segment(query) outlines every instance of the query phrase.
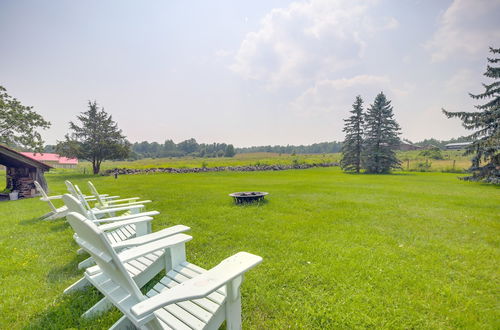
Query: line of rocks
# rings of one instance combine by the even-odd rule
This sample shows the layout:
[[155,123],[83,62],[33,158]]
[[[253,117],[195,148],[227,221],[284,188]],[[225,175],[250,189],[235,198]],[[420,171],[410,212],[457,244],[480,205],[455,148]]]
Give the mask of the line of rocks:
[[258,165],[236,166],[205,167],[201,168],[175,168],[165,167],[141,169],[121,168],[109,169],[104,171],[103,175],[112,175],[116,174],[120,175],[133,174],[167,173],[199,173],[210,172],[233,171],[251,172],[252,171],[278,171],[294,169],[307,169],[315,167],[330,167],[339,166],[338,163],[333,162],[331,163],[314,163],[308,164],[278,165]]

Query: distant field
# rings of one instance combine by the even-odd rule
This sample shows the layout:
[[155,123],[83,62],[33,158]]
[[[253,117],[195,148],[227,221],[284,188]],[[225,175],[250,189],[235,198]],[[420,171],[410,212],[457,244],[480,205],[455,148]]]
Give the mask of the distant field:
[[[153,159],[149,158],[133,161],[123,161],[105,162],[102,167],[104,170],[117,167],[120,168],[143,168],[166,167],[183,168],[206,167],[231,166],[256,165],[291,164],[295,162],[300,163],[313,163],[336,162],[340,160],[340,154],[326,154],[298,155],[294,156],[287,154],[265,153],[249,153],[247,154],[238,154],[234,157],[230,158],[225,157],[219,158],[180,157],[162,158]],[[89,162],[81,162],[79,168],[82,172],[84,167],[88,171],[92,168]]]
[[[300,163],[312,163],[339,162],[341,157],[341,153],[331,154],[298,154],[293,156],[289,154],[283,154],[260,152],[262,153],[250,153],[238,154],[232,158],[198,158],[200,157],[160,158],[153,159],[149,158],[133,161],[108,161],[103,163],[102,168],[103,170],[115,168],[147,168],[164,167],[183,168],[206,167],[231,166],[287,164]],[[443,151],[444,160],[434,160],[419,156],[419,151],[406,151],[404,152],[398,152],[398,157],[402,162],[403,170],[410,171],[427,171],[450,172],[462,173],[466,169],[470,167],[470,158],[462,155],[463,151]],[[77,173],[89,173],[91,166],[89,162],[82,161],[76,171]],[[68,172],[68,170],[55,170],[61,172]],[[69,172],[74,172],[74,170],[69,170]]]
[[[391,175],[355,175],[342,173],[337,167],[273,172],[223,172],[211,173],[132,175],[117,178],[57,172],[46,175],[53,194],[64,193],[64,179],[72,180],[87,192],[84,181],[91,179],[102,192],[130,197],[135,196],[153,200],[148,209],[161,211],[152,224],[155,231],[176,224],[190,225],[193,238],[187,245],[188,260],[207,268],[215,266],[219,261],[239,251],[247,251],[264,257],[263,263],[247,274],[242,286],[243,322],[244,329],[493,329],[500,329],[500,275],[498,264],[500,257],[500,191],[498,187],[458,180],[458,174],[402,172]],[[0,329],[107,329],[121,316],[116,308],[92,320],[81,319],[80,315],[101,298],[93,288],[66,296],[61,291],[82,276],[76,265],[86,257],[76,254],[77,247],[72,238],[72,230],[64,220],[50,222],[38,221],[37,217],[48,211],[46,204],[34,199],[0,203],[2,222],[0,229]],[[266,203],[250,206],[235,206],[227,195],[230,191],[261,190],[270,192]]]

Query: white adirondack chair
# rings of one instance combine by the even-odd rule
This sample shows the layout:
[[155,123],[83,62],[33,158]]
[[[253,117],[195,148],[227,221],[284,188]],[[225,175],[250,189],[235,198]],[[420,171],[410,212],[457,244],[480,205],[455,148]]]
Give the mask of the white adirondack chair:
[[64,206],[57,208],[52,202],[52,200],[61,199],[62,197],[61,195],[57,195],[49,196],[47,194],[42,187],[37,181],[34,181],[35,186],[37,191],[43,196],[39,199],[42,201],[47,202],[51,210],[50,212],[40,217],[40,219],[45,220],[53,220],[61,218],[64,218],[68,212],[67,208],[68,207]]
[[[152,216],[159,215],[158,211],[139,212],[113,217],[102,217],[108,214],[122,211],[126,211],[133,207],[133,210],[138,211],[137,207],[141,207],[141,205],[136,205],[128,207],[122,207],[104,210],[94,209],[89,209],[88,204],[86,208],[83,204],[87,201],[81,199],[79,200],[73,196],[68,194],[63,195],[63,200],[70,213],[71,212],[75,212],[80,214],[91,221],[98,224],[117,222],[121,222],[127,220],[131,220],[130,223],[126,223],[122,226],[119,226],[112,228],[114,230],[107,233],[109,241],[115,243],[151,233],[151,221],[153,220]],[[91,257],[79,263],[78,267],[81,269],[92,266],[95,263]],[[145,216],[149,219],[147,220],[136,222],[132,221],[133,219],[140,218],[144,219]],[[78,250],[79,254],[84,250]]]
[[92,212],[93,216],[89,215],[89,218],[96,217],[94,218],[110,217],[114,217],[117,212],[121,212],[121,215],[131,215],[140,213],[144,206],[143,204],[136,204],[118,205],[115,207],[111,207],[113,206],[103,208],[91,207],[89,204],[89,200],[85,199],[84,196],[78,186],[79,185],[73,185],[73,191],[76,193],[73,196],[78,199],[87,211]]
[[[190,230],[190,226],[178,225],[167,228],[154,233],[146,234],[134,238],[124,239],[124,235],[117,235],[123,231],[130,232],[130,228],[148,223],[154,218],[145,215],[134,217],[120,217],[105,219],[93,220],[86,218],[89,221],[95,223],[98,227],[106,236],[112,247],[116,251],[121,251],[125,249],[144,244]],[[165,259],[160,257],[164,256],[162,250],[142,257],[127,263],[126,267],[132,277],[138,284],[141,287],[149,281],[160,271],[165,268]],[[111,307],[111,304],[105,297],[82,315],[87,318],[98,312],[101,312]],[[67,194],[62,197],[70,211],[77,210],[77,213],[83,216],[80,212],[84,211],[79,201],[71,195]],[[90,285],[89,281],[84,277],[63,291],[66,294],[78,290]],[[89,271],[96,271],[97,267],[88,262]],[[109,222],[105,224],[100,224],[106,221]],[[129,228],[128,230],[123,228]],[[75,239],[77,234],[75,233]]]
[[[89,202],[94,201],[96,201],[96,196],[92,195],[85,195],[80,192],[81,197],[80,195],[79,197],[77,190],[76,192],[75,186],[71,181],[67,180],[65,180],[65,184],[69,193],[74,196],[78,198],[83,198]],[[121,196],[109,196],[109,194],[103,194],[99,196],[103,199],[112,200],[113,200],[120,197]]]
[[[207,271],[186,261],[184,243],[192,239],[189,235],[179,234],[158,240],[117,253],[102,230],[93,223],[76,213],[71,212],[67,215],[68,221],[77,234],[75,241],[95,259],[98,268],[86,270],[85,276],[104,296],[124,314],[111,329],[137,328],[144,329],[218,329],[225,319],[229,330],[241,329],[241,303],[240,286],[245,272],[259,264],[263,258],[243,251],[226,259],[215,267]],[[140,290],[140,286],[131,276],[125,265],[142,256],[165,250],[166,273],[145,296]]]
[[95,187],[89,180],[87,183],[90,190],[93,196],[96,196],[96,200],[95,207],[102,209],[106,208],[115,207],[119,205],[135,205],[149,203],[152,201],[150,200],[144,200],[138,201],[139,197],[134,197],[121,199],[109,200],[102,198]]

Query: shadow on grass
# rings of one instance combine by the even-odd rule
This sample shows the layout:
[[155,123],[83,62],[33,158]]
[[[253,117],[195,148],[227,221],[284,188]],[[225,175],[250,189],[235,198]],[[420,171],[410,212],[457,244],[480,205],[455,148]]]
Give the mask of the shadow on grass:
[[65,221],[58,223],[50,227],[50,230],[54,232],[58,232],[66,230],[69,226],[69,224]]
[[258,207],[263,206],[268,204],[270,202],[266,199],[261,200],[252,202],[243,202],[241,203],[231,202],[231,205],[238,207]]
[[95,288],[89,287],[66,295],[62,294],[55,300],[53,304],[40,314],[35,315],[23,329],[66,329],[70,328],[87,329],[96,329],[109,328],[104,323],[112,324],[113,320],[119,318],[120,313],[115,309],[104,313],[103,315],[89,319],[84,319],[80,316],[103,297]]
[[31,225],[36,224],[44,220],[40,219],[40,218],[41,217],[34,217],[30,219],[27,219],[19,221],[19,224],[22,225]]
[[88,255],[79,255],[75,254],[74,258],[66,264],[64,265],[52,268],[47,274],[46,278],[48,282],[53,283],[67,280],[69,278],[73,278],[79,276],[83,276],[83,270],[78,269],[78,264],[82,261],[89,257]]

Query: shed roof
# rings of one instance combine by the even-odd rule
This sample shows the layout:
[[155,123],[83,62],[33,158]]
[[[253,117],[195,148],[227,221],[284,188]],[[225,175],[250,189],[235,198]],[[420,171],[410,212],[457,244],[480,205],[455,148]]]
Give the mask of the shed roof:
[[24,167],[39,168],[45,171],[49,170],[52,166],[46,164],[24,155],[21,153],[7,147],[8,146],[0,145],[0,164],[10,167]]
[[54,153],[39,153],[25,152],[21,152],[21,154],[41,162],[48,161],[58,162],[60,164],[66,164],[77,165],[78,163],[78,159],[74,158],[66,158]]

